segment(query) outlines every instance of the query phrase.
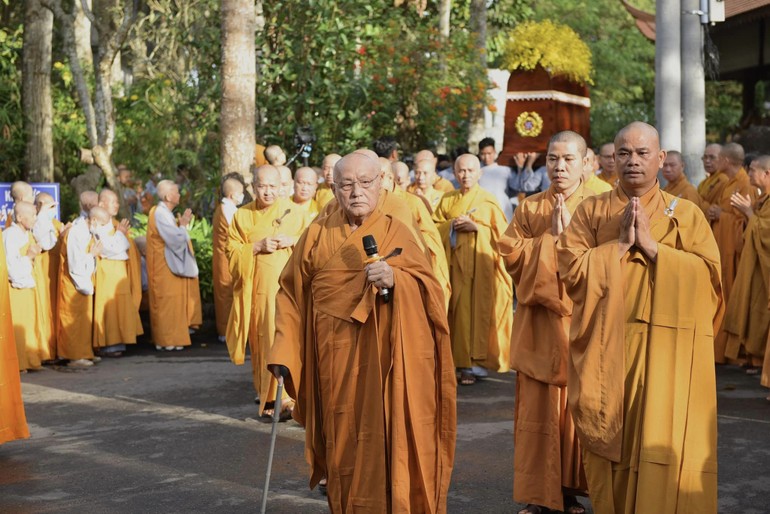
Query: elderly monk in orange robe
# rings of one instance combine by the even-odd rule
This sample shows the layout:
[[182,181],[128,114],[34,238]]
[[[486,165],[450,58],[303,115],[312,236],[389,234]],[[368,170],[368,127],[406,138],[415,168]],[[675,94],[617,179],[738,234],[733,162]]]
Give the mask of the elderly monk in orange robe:
[[685,164],[681,153],[675,150],[669,150],[667,153],[662,169],[662,175],[668,182],[663,190],[671,195],[688,200],[699,206],[701,205],[701,199],[695,187],[689,182],[685,173]]
[[455,173],[461,189],[445,194],[433,216],[440,232],[449,263],[452,292],[449,308],[449,314],[454,362],[458,370],[461,385],[472,385],[476,379],[487,376],[487,369],[504,372],[509,370],[509,352],[513,313],[512,301],[513,289],[510,275],[506,272],[497,244],[507,226],[506,218],[495,196],[477,186],[481,171],[478,157],[466,153],[455,161]]
[[301,167],[295,172],[294,181],[294,191],[292,200],[297,207],[308,215],[310,219],[314,218],[319,214],[320,210],[318,202],[314,199],[318,186],[318,176],[313,168],[307,167]]
[[[277,384],[266,368],[266,359],[273,344],[275,332],[275,303],[279,285],[278,279],[292,252],[295,243],[311,219],[289,199],[279,197],[281,179],[279,171],[269,164],[256,169],[254,185],[256,199],[237,211],[230,226],[226,250],[233,282],[233,304],[227,326],[227,343],[232,362],[238,365],[244,364],[247,342],[250,349],[254,387],[261,400],[260,414],[266,417],[272,416],[272,400],[275,396]],[[284,419],[288,419],[292,406],[288,401],[284,406]]]
[[527,504],[518,514],[539,514],[549,509],[575,514],[586,512],[574,495],[587,495],[577,436],[567,404],[568,337],[572,303],[559,280],[555,246],[558,237],[570,223],[571,215],[583,200],[594,193],[582,184],[582,173],[587,161],[585,140],[575,132],[565,131],[555,134],[550,140],[546,157],[546,166],[551,185],[547,191],[525,198],[516,210],[511,224],[497,245],[516,286],[518,302],[511,338],[511,367],[517,371],[514,429],[514,501]]
[[315,197],[320,212],[334,197],[334,194],[331,188],[331,184],[333,183],[333,177],[334,167],[341,158],[341,156],[337,154],[329,154],[323,159],[322,166],[322,174],[325,181],[317,186]]
[[151,334],[157,350],[181,350],[191,345],[190,330],[199,327],[202,323],[201,300],[198,277],[198,269],[189,235],[187,231],[192,219],[192,212],[188,208],[176,221],[172,211],[180,202],[179,188],[173,181],[161,180],[157,187],[158,204],[151,209],[148,218],[146,250],[146,262],[149,285],[149,295]]
[[[713,233],[720,251],[722,286],[725,304],[729,301],[739,262],[744,242],[743,234],[747,221],[745,214],[733,206],[730,201],[734,193],[738,193],[744,196],[749,195],[753,201],[756,197],[756,189],[750,185],[748,175],[743,167],[744,151],[740,144],[734,143],[728,143],[722,147],[720,155],[720,168],[728,179],[721,191],[718,201],[709,207],[705,216],[710,220]],[[726,363],[725,353],[727,341],[727,333],[720,326],[715,338],[715,361],[719,363]]]
[[704,170],[707,176],[697,187],[698,192],[701,198],[701,207],[704,212],[707,212],[711,205],[719,202],[722,190],[728,180],[727,175],[720,170],[720,157],[722,146],[718,144],[710,144],[705,147],[702,159]]
[[595,154],[591,148],[586,148],[586,164],[583,169],[583,183],[585,187],[597,194],[600,194],[612,190],[614,187],[599,178],[596,174],[598,170],[598,165]]
[[13,208],[14,223],[2,232],[8,279],[3,287],[10,281],[10,295],[14,334],[19,370],[40,370],[42,362],[50,359],[48,335],[47,306],[44,300],[48,295],[40,295],[40,290],[45,288],[44,274],[39,262],[41,247],[36,243],[31,231],[36,219],[36,210],[34,204],[24,201],[16,201]]
[[619,187],[609,193],[583,200],[556,244],[560,277],[574,303],[570,333],[570,363],[568,369],[569,406],[583,449],[584,466],[594,512],[605,514],[687,513],[713,514],[717,513],[717,440],[715,371],[711,355],[713,326],[721,305],[719,253],[701,209],[660,190],[656,177],[665,158],[655,128],[636,121],[621,130],[615,138],[615,152],[619,173]]
[[61,244],[59,251],[59,280],[57,290],[57,353],[60,358],[69,360],[68,366],[77,367],[89,367],[93,365],[94,357],[92,346],[93,306],[93,275],[95,271],[96,259],[101,251],[101,243],[92,238],[90,212],[98,202],[98,194],[93,191],[85,191],[80,194],[80,214],[60,236]]
[[135,344],[137,336],[144,333],[139,313],[142,294],[140,254],[133,241],[129,237],[130,222],[126,219],[118,222],[116,218],[120,207],[119,199],[116,193],[109,189],[103,189],[99,195],[97,223],[93,230],[94,236],[102,245],[102,251],[96,261],[96,270],[94,280],[94,306],[93,345],[101,356],[121,357],[127,344]]
[[28,438],[29,434],[23,405],[19,375],[19,363],[15,344],[14,325],[11,314],[11,304],[8,272],[4,244],[0,244],[0,444],[18,439]]
[[749,219],[744,235],[744,243],[733,289],[727,305],[724,327],[728,339],[726,353],[726,357],[737,360],[742,349],[745,353],[747,374],[758,374],[764,362],[770,318],[768,287],[770,287],[770,204],[767,200],[770,189],[770,156],[762,155],[752,161],[749,168],[750,186],[759,188],[763,194],[753,203],[751,197],[736,192],[731,199],[731,204]]
[[[438,164],[438,157],[430,150],[421,150],[415,154],[414,159],[415,164],[420,161],[428,159],[433,162],[433,166],[435,178],[433,180],[432,187],[436,190],[445,193],[456,190],[455,189],[454,185],[448,180],[438,175],[435,171]],[[400,161],[394,161],[394,163]]]
[[444,195],[444,192],[434,188],[433,184],[437,178],[435,159],[431,158],[422,158],[421,160],[415,161],[414,170],[415,181],[407,188],[407,192],[417,195],[424,200],[431,213],[435,212],[441,199]]
[[238,208],[244,201],[245,196],[243,183],[235,177],[236,173],[223,177],[220,203],[214,211],[212,223],[212,235],[213,239],[212,252],[212,265],[214,301],[217,336],[220,343],[225,343],[226,337],[227,324],[233,301],[233,285],[226,252],[228,237],[229,227]]
[[[300,239],[280,279],[281,288],[277,300],[276,340],[268,363],[276,376],[285,376],[287,391],[298,401],[293,416],[306,428],[306,456],[311,467],[310,487],[314,487],[324,476],[328,476],[328,500],[331,512],[409,512],[444,513],[454,457],[456,425],[455,381],[442,291],[431,270],[431,264],[411,228],[377,208],[381,193],[378,161],[364,154],[349,154],[337,163],[334,174],[335,194],[340,207],[316,219]],[[400,247],[402,253],[385,261],[367,257],[361,238],[372,235],[383,258]],[[382,296],[384,288],[390,291],[389,303]]]
[[447,307],[451,294],[451,289],[448,264],[441,237],[431,217],[430,213],[422,200],[415,195],[406,192],[396,186],[392,163],[387,158],[379,157],[377,159],[380,165],[381,186],[383,190],[406,202],[413,219],[413,224],[417,229],[422,238],[429,253],[433,271],[443,290]]
[[60,260],[59,256],[61,243],[60,236],[64,229],[69,227],[55,218],[57,202],[49,193],[38,193],[35,198],[35,204],[37,212],[37,219],[33,227],[32,232],[36,242],[41,248],[41,253],[38,257],[40,266],[43,271],[46,297],[44,301],[48,320],[48,336],[49,356],[52,360],[56,358],[56,329],[58,316],[56,306],[58,291],[59,272]]

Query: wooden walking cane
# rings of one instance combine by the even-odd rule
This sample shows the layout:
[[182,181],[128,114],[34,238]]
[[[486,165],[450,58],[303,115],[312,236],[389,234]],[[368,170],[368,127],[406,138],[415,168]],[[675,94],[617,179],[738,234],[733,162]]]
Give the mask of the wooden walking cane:
[[264,488],[263,489],[260,514],[265,514],[266,510],[267,499],[276,440],[278,424],[280,419],[281,411],[281,402],[284,384],[284,376],[288,374],[288,369],[281,365],[278,369],[279,371],[277,391],[273,409],[271,435],[268,459]]

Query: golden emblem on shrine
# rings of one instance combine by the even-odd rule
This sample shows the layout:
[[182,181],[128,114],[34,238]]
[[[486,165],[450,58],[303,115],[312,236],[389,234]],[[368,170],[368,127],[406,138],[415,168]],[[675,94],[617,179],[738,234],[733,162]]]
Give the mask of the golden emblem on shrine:
[[516,129],[519,135],[523,137],[537,137],[542,132],[543,126],[543,119],[536,111],[524,111],[516,118]]

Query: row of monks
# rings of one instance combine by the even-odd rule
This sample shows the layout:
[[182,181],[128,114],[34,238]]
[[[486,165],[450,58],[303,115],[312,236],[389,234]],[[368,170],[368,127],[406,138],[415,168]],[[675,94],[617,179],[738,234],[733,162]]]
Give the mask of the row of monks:
[[[271,165],[254,170],[253,201],[243,205],[244,183],[232,176],[222,182],[222,202],[214,215],[214,275],[217,329],[236,365],[244,363],[248,346],[262,415],[270,414],[278,380],[286,378],[285,412],[304,425],[312,486],[327,480],[331,511],[344,513],[365,505],[371,511],[444,512],[454,453],[456,384],[469,385],[493,371],[517,370],[513,499],[528,506],[521,512],[583,511],[576,497],[590,493],[595,512],[716,512],[716,394],[712,349],[730,269],[739,272],[743,265],[725,266],[726,252],[740,253],[735,227],[720,229],[742,213],[754,221],[763,203],[752,203],[751,188],[735,189],[733,178],[741,174],[737,144],[724,146],[710,176],[693,202],[678,190],[687,180],[673,175],[654,128],[635,122],[619,132],[614,143],[616,174],[601,173],[611,189],[601,194],[589,187],[595,180],[584,139],[570,131],[554,135],[545,156],[551,188],[522,201],[509,225],[495,196],[477,186],[482,172],[477,156],[464,154],[453,165],[459,189],[451,190],[435,175],[435,157],[422,151],[415,158],[415,184],[406,192],[408,168],[363,149],[346,156],[327,155],[320,186],[312,168],[300,168],[292,178]],[[146,257],[153,341],[160,351],[189,346],[189,330],[201,323],[195,260],[186,230],[192,214],[172,215],[180,197],[175,184],[163,180],[148,226]],[[106,240],[124,232],[105,206],[85,207],[90,237],[80,253],[96,267],[109,256]],[[28,244],[5,247],[26,258],[33,276],[43,250],[34,248],[34,211],[21,199],[14,225]],[[756,356],[746,336],[738,334],[725,345],[736,358]],[[119,352],[130,336],[95,344],[96,322],[91,318],[91,346]],[[126,237],[126,299],[133,301],[131,251],[137,244]],[[375,235],[382,257],[369,255],[360,244],[362,235]],[[669,173],[667,192],[658,187],[657,172]],[[97,270],[90,273],[94,296],[100,285]],[[77,221],[58,235],[63,246]],[[724,246],[721,230],[733,236],[732,247]],[[513,317],[513,286],[519,304]],[[81,357],[62,354],[76,363]]]

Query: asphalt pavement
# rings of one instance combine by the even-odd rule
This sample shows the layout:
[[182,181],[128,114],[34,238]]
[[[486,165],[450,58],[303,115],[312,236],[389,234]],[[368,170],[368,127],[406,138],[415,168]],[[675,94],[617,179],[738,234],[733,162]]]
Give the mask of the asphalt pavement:
[[[225,349],[210,332],[193,336],[193,347],[181,352],[157,352],[149,344],[138,344],[121,359],[107,359],[90,369],[74,371],[61,366],[22,375],[24,400],[32,438],[0,445],[0,513],[250,513],[259,512],[271,427],[255,420],[257,414],[249,366],[232,366]],[[513,513],[521,507],[512,501],[514,374],[497,374],[472,386],[458,388],[458,435],[456,460],[448,503],[450,513]],[[719,512],[751,514],[770,513],[770,403],[764,399],[769,391],[760,387],[758,378],[744,375],[738,367],[718,367],[719,420]],[[274,513],[328,513],[325,497],[308,489],[308,469],[304,459],[304,431],[293,421],[280,425],[267,510]]]

